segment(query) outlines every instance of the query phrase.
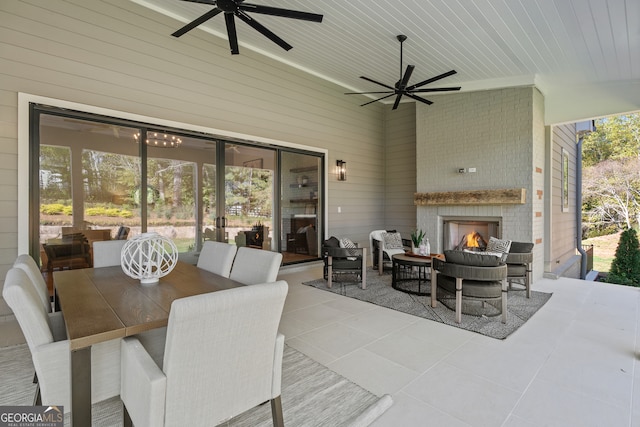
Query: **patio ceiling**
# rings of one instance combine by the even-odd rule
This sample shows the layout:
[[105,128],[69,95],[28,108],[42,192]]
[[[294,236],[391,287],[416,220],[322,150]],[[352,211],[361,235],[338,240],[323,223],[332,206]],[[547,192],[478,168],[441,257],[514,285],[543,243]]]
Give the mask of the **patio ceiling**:
[[[459,73],[438,82],[441,86],[461,85],[464,92],[508,87],[536,85],[545,97],[545,123],[552,124],[640,110],[640,0],[476,0],[472,1],[424,0],[326,0],[319,2],[304,0],[249,0],[253,3],[323,14],[325,18],[321,24],[256,14],[251,15],[294,47],[291,51],[285,51],[242,22],[236,21],[241,55],[245,49],[254,50],[338,84],[348,91],[365,91],[380,90],[375,85],[359,78],[363,75],[387,84],[393,84],[399,77],[399,45],[395,35],[404,34],[409,38],[404,44],[404,64],[416,65],[411,81],[415,83],[453,69]],[[211,9],[211,6],[178,0],[131,0],[176,19],[175,27],[167,31],[167,35]],[[226,39],[224,19],[219,15],[192,31],[205,31]],[[354,105],[369,99],[354,95]],[[179,39],[181,43],[189,43],[189,33]]]

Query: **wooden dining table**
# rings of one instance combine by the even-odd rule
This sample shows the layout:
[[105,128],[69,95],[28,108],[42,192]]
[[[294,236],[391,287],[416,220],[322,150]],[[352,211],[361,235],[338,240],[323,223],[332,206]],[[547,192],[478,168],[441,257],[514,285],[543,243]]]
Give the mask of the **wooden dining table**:
[[71,398],[72,404],[71,425],[80,426],[91,426],[91,346],[108,340],[126,337],[167,325],[171,304],[175,299],[244,286],[238,282],[179,261],[175,268],[156,284],[142,285],[138,280],[128,277],[120,266],[59,271],[53,274],[56,297],[64,317],[71,354]]

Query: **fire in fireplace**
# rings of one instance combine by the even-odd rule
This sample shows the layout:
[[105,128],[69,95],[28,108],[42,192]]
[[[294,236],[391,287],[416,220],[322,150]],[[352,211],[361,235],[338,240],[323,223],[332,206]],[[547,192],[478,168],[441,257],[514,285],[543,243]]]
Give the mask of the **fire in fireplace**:
[[453,249],[458,250],[485,250],[490,237],[500,238],[500,218],[482,219],[476,219],[470,218],[468,219],[448,219],[443,221],[443,246],[444,250],[449,250]]
[[479,232],[474,231],[463,236],[459,243],[455,248],[457,250],[485,250],[487,246],[487,242]]

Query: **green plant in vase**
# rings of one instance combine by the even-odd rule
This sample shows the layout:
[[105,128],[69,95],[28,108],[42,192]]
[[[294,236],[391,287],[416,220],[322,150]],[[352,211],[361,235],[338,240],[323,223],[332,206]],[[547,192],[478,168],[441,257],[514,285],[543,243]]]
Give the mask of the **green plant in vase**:
[[411,238],[414,252],[416,252],[419,248],[422,242],[426,235],[421,229],[415,229],[411,234]]

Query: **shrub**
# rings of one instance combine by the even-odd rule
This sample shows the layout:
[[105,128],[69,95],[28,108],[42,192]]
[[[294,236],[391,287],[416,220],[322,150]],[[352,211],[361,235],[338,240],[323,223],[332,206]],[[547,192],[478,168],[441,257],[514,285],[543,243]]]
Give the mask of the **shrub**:
[[584,227],[587,229],[583,231],[583,239],[585,239],[603,236],[614,234],[618,232],[619,230],[616,225],[609,225],[605,226],[590,226]]
[[101,207],[94,207],[90,208],[87,208],[85,212],[85,216],[101,216],[114,217],[129,218],[133,217],[133,213],[130,211],[122,209]]
[[[53,204],[41,205],[40,209],[41,213],[48,215],[56,215],[65,214],[65,206],[61,204]],[[68,208],[71,209],[70,205]]]
[[610,271],[607,277],[607,282],[633,286],[640,286],[640,245],[638,241],[637,232],[633,229],[627,229],[621,233],[620,239],[616,250],[615,257],[611,265]]
[[119,217],[120,215],[120,210],[116,208],[105,209],[105,215],[111,217]]
[[86,217],[87,216],[105,216],[106,210],[104,207],[93,207],[91,208],[87,208],[85,212]]

